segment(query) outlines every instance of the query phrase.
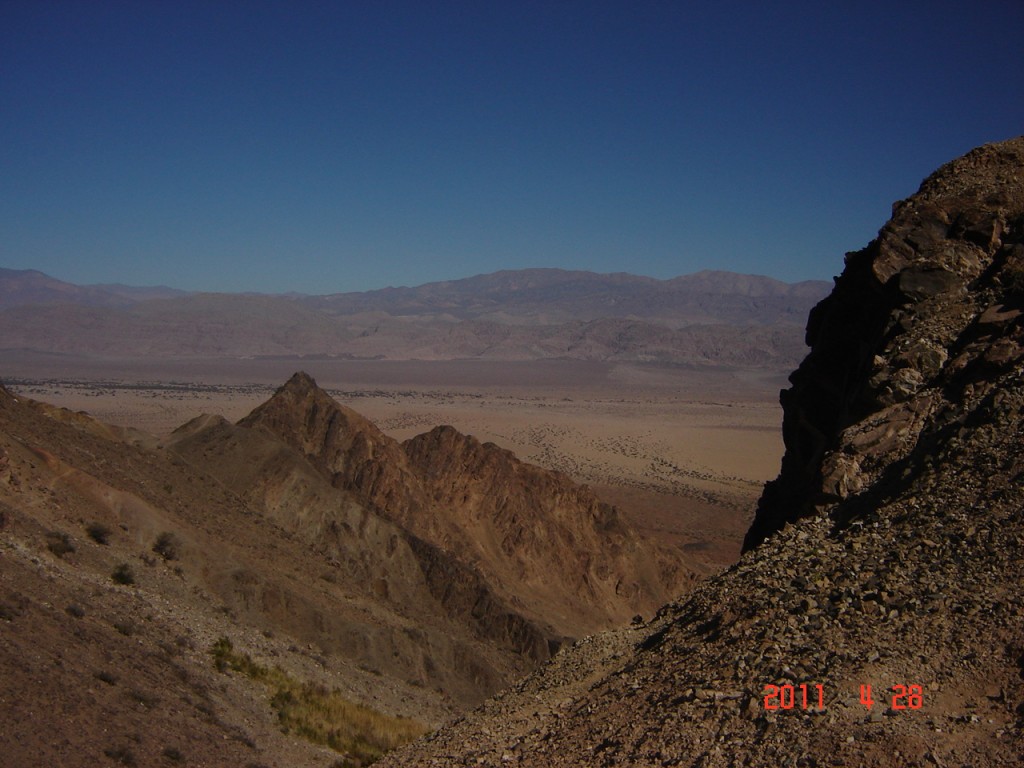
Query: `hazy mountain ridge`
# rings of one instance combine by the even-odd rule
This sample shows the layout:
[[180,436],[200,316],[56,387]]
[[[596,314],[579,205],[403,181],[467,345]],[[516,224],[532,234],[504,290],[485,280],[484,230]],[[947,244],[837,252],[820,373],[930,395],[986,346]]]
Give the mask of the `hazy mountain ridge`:
[[503,272],[416,287],[314,297],[240,294],[169,294],[160,289],[127,289],[116,286],[79,288],[33,272],[31,281],[10,270],[0,274],[0,326],[5,348],[112,356],[324,356],[399,359],[531,359],[556,358],[786,366],[796,363],[804,352],[798,327],[812,304],[824,295],[828,284],[812,282],[790,285],[764,277],[710,271],[664,281],[622,273],[611,275],[548,269]]
[[384,759],[384,766],[503,764],[530,766],[684,765],[714,768],[739,765],[872,766],[1015,766],[1024,752],[1024,523],[1020,502],[1024,481],[1024,164],[1024,137],[978,149],[933,173],[914,196],[895,205],[893,218],[867,248],[851,255],[833,293],[812,312],[807,331],[813,349],[784,396],[786,454],[779,479],[767,486],[741,562],[660,611],[648,626],[586,638],[518,685],[424,741]]
[[397,316],[448,315],[460,320],[503,317],[544,324],[553,324],[613,317],[694,323],[764,324],[791,321],[802,325],[806,299],[818,300],[828,289],[828,284],[816,281],[789,284],[766,277],[711,270],[664,280],[623,273],[604,274],[554,269],[525,269],[504,271],[453,281],[431,283],[412,288],[390,288],[374,291],[303,298],[302,303],[343,315],[380,311]]
[[21,306],[64,304],[107,307],[127,307],[139,301],[162,298],[170,298],[185,295],[186,292],[164,286],[137,287],[119,284],[78,285],[62,281],[36,270],[13,270],[0,267],[0,310]]

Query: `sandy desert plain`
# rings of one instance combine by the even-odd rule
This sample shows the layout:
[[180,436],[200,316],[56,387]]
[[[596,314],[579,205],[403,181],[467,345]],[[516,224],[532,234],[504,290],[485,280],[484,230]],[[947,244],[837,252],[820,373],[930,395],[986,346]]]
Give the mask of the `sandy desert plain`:
[[306,370],[337,400],[363,414],[396,439],[407,439],[442,423],[508,449],[526,461],[563,472],[594,489],[602,499],[617,506],[640,531],[685,550],[689,565],[699,573],[713,573],[736,559],[763,483],[777,474],[783,449],[778,391],[786,385],[786,372],[761,369],[551,360],[522,362],[283,359],[103,359],[6,351],[0,355],[3,382],[11,391],[161,437],[201,413],[217,413],[235,422],[265,400],[297,370]]

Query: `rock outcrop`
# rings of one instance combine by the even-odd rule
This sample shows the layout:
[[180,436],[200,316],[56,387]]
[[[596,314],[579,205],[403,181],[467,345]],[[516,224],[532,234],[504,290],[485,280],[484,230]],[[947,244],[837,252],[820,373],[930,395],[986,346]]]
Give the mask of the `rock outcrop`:
[[807,333],[812,350],[784,395],[786,452],[780,477],[766,488],[739,563],[663,609],[650,624],[582,640],[522,683],[427,739],[385,759],[382,765],[657,766],[1012,766],[1024,755],[1024,452],[1024,137],[977,149],[927,178],[916,195],[895,205],[893,217],[869,247],[850,256],[831,296],[812,312]]
[[948,437],[949,424],[964,422],[1022,356],[1020,315],[1024,306],[1024,202],[1021,195],[1023,151],[1019,140],[980,148],[927,178],[916,195],[894,205],[893,217],[869,246],[847,256],[845,269],[831,294],[812,311],[806,332],[811,353],[791,377],[792,387],[783,393],[785,452],[780,477],[767,486],[744,548],[753,547],[783,525],[871,489],[885,471],[908,471],[906,464],[930,455]]

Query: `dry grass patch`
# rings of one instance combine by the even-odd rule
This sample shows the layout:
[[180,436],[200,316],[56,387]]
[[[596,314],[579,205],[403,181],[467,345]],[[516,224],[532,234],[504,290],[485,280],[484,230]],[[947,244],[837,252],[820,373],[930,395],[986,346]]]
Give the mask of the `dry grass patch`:
[[237,671],[274,689],[269,703],[276,712],[284,732],[297,735],[314,743],[328,746],[346,758],[342,765],[357,767],[371,764],[387,752],[412,741],[427,732],[426,727],[414,720],[391,717],[346,699],[336,690],[331,690],[321,685],[296,680],[279,667],[266,667],[254,662],[248,654],[235,651],[229,638],[220,638],[211,649],[216,668],[222,672]]

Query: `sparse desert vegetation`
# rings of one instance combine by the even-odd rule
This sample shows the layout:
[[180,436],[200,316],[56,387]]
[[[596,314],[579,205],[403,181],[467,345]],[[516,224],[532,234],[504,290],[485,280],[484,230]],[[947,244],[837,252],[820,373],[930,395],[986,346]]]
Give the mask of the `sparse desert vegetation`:
[[65,555],[76,552],[76,547],[69,534],[62,532],[50,532],[47,536],[47,549],[58,558],[63,558]]
[[94,522],[87,525],[85,529],[88,536],[96,543],[104,546],[109,544],[112,531],[107,525],[98,522]]
[[135,581],[134,573],[131,567],[128,563],[121,563],[116,566],[112,572],[111,577],[114,582],[121,585],[133,585]]
[[180,539],[173,532],[163,532],[157,538],[152,548],[153,552],[159,555],[166,561],[170,561],[177,560],[180,554],[181,544]]
[[246,653],[236,650],[228,637],[222,637],[215,642],[211,649],[214,665],[219,672],[237,672],[266,685],[272,692],[268,702],[276,713],[282,728],[286,733],[293,733],[317,744],[325,745],[345,756],[344,765],[354,768],[370,764],[384,754],[423,735],[427,729],[421,724],[409,719],[390,717],[367,707],[349,701],[336,690],[330,690],[321,684],[299,681],[279,667],[267,667],[256,662]]

